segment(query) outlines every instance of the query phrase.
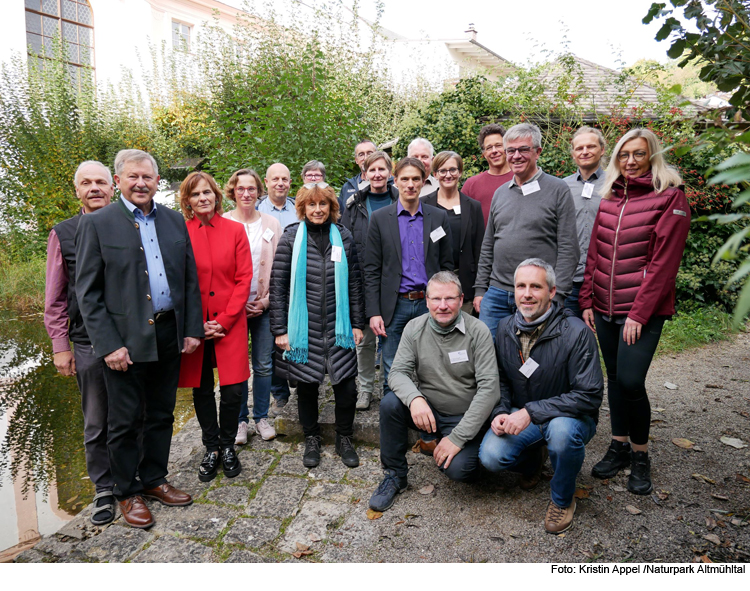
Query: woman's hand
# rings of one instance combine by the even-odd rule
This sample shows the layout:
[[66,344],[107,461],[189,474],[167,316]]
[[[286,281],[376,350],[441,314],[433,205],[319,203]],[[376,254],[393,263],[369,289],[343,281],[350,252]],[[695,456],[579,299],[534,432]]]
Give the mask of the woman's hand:
[[596,334],[596,329],[595,325],[593,309],[589,308],[582,311],[582,316],[584,321],[589,328]]
[[209,321],[204,324],[204,328],[205,338],[207,340],[224,337],[225,335],[225,330],[218,322],[214,321]]
[[363,332],[361,329],[353,328],[353,334],[355,345],[359,345],[362,342],[363,338]]
[[624,325],[623,332],[623,338],[624,342],[628,345],[632,345],[641,337],[642,324],[627,317]]
[[275,338],[275,343],[277,347],[283,350],[288,351],[290,350],[288,334],[277,336]]
[[260,300],[254,300],[256,301],[246,303],[245,310],[246,308],[246,314],[248,318],[253,318],[258,317],[262,315],[264,311],[264,307]]

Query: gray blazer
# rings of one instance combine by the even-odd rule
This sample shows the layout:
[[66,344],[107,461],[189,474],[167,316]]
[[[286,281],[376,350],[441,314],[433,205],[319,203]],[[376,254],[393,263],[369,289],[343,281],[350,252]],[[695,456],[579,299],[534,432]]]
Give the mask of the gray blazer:
[[[97,357],[103,357],[122,347],[127,347],[132,362],[149,362],[158,360],[156,333],[145,255],[133,213],[119,199],[107,207],[81,218],[76,236],[76,255],[77,261],[76,290],[80,311]],[[184,337],[204,338],[201,301],[195,260],[186,225],[181,214],[166,207],[160,207],[155,221],[158,239],[176,316],[178,351],[182,348]]]

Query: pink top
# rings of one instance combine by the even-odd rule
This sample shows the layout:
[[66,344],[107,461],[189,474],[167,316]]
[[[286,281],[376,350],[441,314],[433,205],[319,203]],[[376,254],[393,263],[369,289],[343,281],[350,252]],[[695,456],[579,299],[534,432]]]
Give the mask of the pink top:
[[467,179],[461,189],[461,192],[481,203],[484,220],[486,226],[492,199],[497,189],[501,186],[510,181],[513,177],[513,171],[500,175],[491,175],[488,170]]
[[68,327],[69,320],[68,309],[68,294],[69,274],[63,258],[59,239],[55,231],[51,230],[48,239],[45,296],[44,324],[52,343],[54,353],[70,351],[70,347]]

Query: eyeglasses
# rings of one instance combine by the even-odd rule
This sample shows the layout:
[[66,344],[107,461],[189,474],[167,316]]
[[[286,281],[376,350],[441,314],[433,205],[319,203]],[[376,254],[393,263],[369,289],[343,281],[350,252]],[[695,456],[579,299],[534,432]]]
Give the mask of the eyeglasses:
[[618,161],[623,162],[627,162],[631,156],[637,162],[641,162],[648,158],[648,153],[645,151],[636,151],[631,153],[625,152],[619,152],[617,157]]
[[242,187],[236,187],[234,190],[235,193],[240,194],[244,194],[246,193],[252,195],[252,194],[256,194],[259,190],[255,187],[250,187],[246,188]]
[[307,183],[302,186],[307,189],[313,189],[316,187],[323,189],[325,189],[330,186],[325,182],[321,182],[317,183]]
[[448,305],[454,305],[460,300],[460,296],[456,297],[455,295],[451,297],[438,298],[436,297],[428,297],[427,299],[434,305],[439,305],[443,302]]
[[485,146],[483,149],[484,152],[490,152],[494,150],[501,152],[505,151],[504,150],[504,145],[502,144],[493,144],[495,145]]
[[528,146],[524,146],[519,148],[509,148],[505,149],[506,154],[511,157],[517,153],[520,155],[525,156],[529,154],[534,148]]
[[441,169],[437,170],[437,174],[441,177],[444,177],[448,175],[454,176],[458,173],[460,172],[458,168],[454,167],[447,169]]
[[304,174],[304,179],[309,180],[307,179],[312,180],[320,179],[324,178],[322,173],[313,173],[309,172]]

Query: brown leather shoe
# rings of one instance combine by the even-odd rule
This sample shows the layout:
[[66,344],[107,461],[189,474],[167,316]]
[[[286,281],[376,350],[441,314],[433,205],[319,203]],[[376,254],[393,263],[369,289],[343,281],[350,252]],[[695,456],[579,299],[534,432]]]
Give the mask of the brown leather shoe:
[[118,503],[123,519],[132,527],[145,529],[151,527],[155,521],[143,498],[139,494],[117,502]]
[[428,456],[433,456],[434,449],[438,446],[438,440],[433,440],[425,442],[420,437],[414,445],[412,449],[413,453],[421,453]]
[[539,484],[543,467],[548,457],[548,451],[545,445],[541,449],[536,451],[536,455],[538,460],[538,464],[534,473],[530,476],[521,475],[519,482],[519,487],[523,490],[528,491],[534,489]]
[[143,497],[156,500],[167,506],[185,506],[189,505],[193,502],[191,495],[177,489],[167,482],[156,487],[142,491]]

